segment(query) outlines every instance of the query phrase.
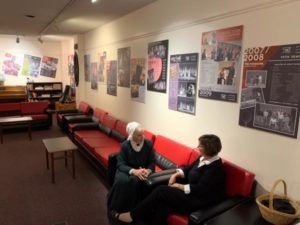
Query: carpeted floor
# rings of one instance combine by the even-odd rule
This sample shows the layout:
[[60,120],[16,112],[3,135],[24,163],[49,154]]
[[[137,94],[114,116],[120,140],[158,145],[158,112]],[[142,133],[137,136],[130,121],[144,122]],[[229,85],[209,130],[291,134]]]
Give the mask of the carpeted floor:
[[105,225],[110,224],[106,215],[106,199],[107,189],[101,177],[89,163],[83,158],[79,152],[76,153],[76,180],[72,179],[71,168],[71,162],[68,169],[64,166],[64,160],[55,160],[56,184],[51,184],[51,171],[46,169],[45,150],[41,139],[54,137],[65,136],[55,124],[49,130],[32,131],[33,140],[29,141],[26,131],[6,134],[4,136],[4,143],[0,145],[0,225],[56,225],[60,224],[75,225]]

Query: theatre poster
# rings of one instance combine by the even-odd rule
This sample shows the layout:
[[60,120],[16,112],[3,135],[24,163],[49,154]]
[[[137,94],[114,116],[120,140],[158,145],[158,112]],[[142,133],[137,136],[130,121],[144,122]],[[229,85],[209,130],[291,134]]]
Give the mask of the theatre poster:
[[297,138],[299,116],[300,94],[300,44],[292,44],[288,45],[272,46],[247,48],[244,53],[244,60],[240,109],[239,124],[246,127],[253,128],[287,136]]
[[148,44],[148,53],[147,86],[147,90],[152,91],[166,93],[167,79],[167,73],[168,51],[168,40],[162,40],[164,41],[153,42]]
[[194,115],[196,110],[196,93],[197,87],[196,89],[198,70],[198,53],[193,53],[189,54],[171,55],[170,60],[170,67],[169,90],[169,109],[178,111]]
[[145,103],[145,93],[146,73],[145,69],[146,59],[144,58],[134,58],[136,59],[131,59],[130,68],[130,78],[131,83],[130,87],[131,91],[130,90],[131,95],[131,99],[138,102]]
[[107,76],[107,94],[110,95],[117,96],[117,60],[109,60],[106,62]]
[[202,33],[201,59],[199,82],[199,86],[198,97],[202,98],[213,99],[231,102],[237,102],[238,97],[239,84],[241,73],[241,54],[242,44],[243,26],[238,26],[206,32]]

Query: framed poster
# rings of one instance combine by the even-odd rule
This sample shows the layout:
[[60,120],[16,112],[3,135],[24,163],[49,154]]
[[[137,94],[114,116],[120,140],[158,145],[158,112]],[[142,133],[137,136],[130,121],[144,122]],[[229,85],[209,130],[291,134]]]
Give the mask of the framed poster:
[[145,58],[137,58],[135,59],[131,59],[130,71],[131,83],[131,99],[138,102],[145,103],[145,88],[146,84],[145,77],[146,77],[145,72],[145,62],[146,62]]
[[40,73],[41,76],[44,76],[54,78],[56,77],[56,74],[58,62],[58,58],[51,57],[45,56],[43,56],[42,61]]
[[192,54],[170,55],[170,65],[169,98],[169,109],[187,113],[195,115],[196,101],[196,89],[198,69],[198,53],[190,53]]
[[34,56],[25,54],[24,57],[23,65],[22,70],[22,75],[27,76],[33,77],[37,77],[40,71],[41,57]]
[[108,60],[106,64],[107,74],[107,94],[110,95],[117,96],[117,61],[115,60]]
[[296,138],[298,130],[300,95],[300,44],[292,44],[290,45],[257,47],[245,49],[244,56],[244,60],[242,86],[241,102],[240,109],[239,124],[246,127],[253,128],[270,132]]
[[202,98],[214,99],[219,100],[233,102],[237,102],[241,69],[241,57],[243,26],[232,27],[223,29],[206,32],[202,34],[202,47],[201,58],[198,96]]
[[118,86],[123,87],[129,87],[130,85],[130,59],[131,51],[130,47],[125,47],[127,48],[122,48],[118,49]]
[[167,73],[168,51],[168,40],[164,40],[164,41],[153,42],[148,44],[148,61],[147,82],[147,90],[159,92],[166,93],[167,77]]

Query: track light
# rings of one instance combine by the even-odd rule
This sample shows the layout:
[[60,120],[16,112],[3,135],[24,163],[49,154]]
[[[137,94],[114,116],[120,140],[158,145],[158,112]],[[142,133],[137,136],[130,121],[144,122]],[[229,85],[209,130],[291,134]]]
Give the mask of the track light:
[[20,43],[20,40],[19,36],[17,36],[16,41],[16,43]]
[[42,45],[44,41],[43,42],[41,35],[38,39],[38,40]]

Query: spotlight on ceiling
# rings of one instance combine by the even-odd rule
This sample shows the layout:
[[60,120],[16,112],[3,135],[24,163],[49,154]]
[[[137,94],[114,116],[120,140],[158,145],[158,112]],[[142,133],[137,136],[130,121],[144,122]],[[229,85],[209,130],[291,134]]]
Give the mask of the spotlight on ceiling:
[[92,2],[93,4],[98,2],[98,0],[91,0],[91,4]]
[[20,39],[18,35],[16,38],[16,43],[20,43]]
[[41,35],[38,39],[38,41],[42,44],[45,42],[43,41]]

